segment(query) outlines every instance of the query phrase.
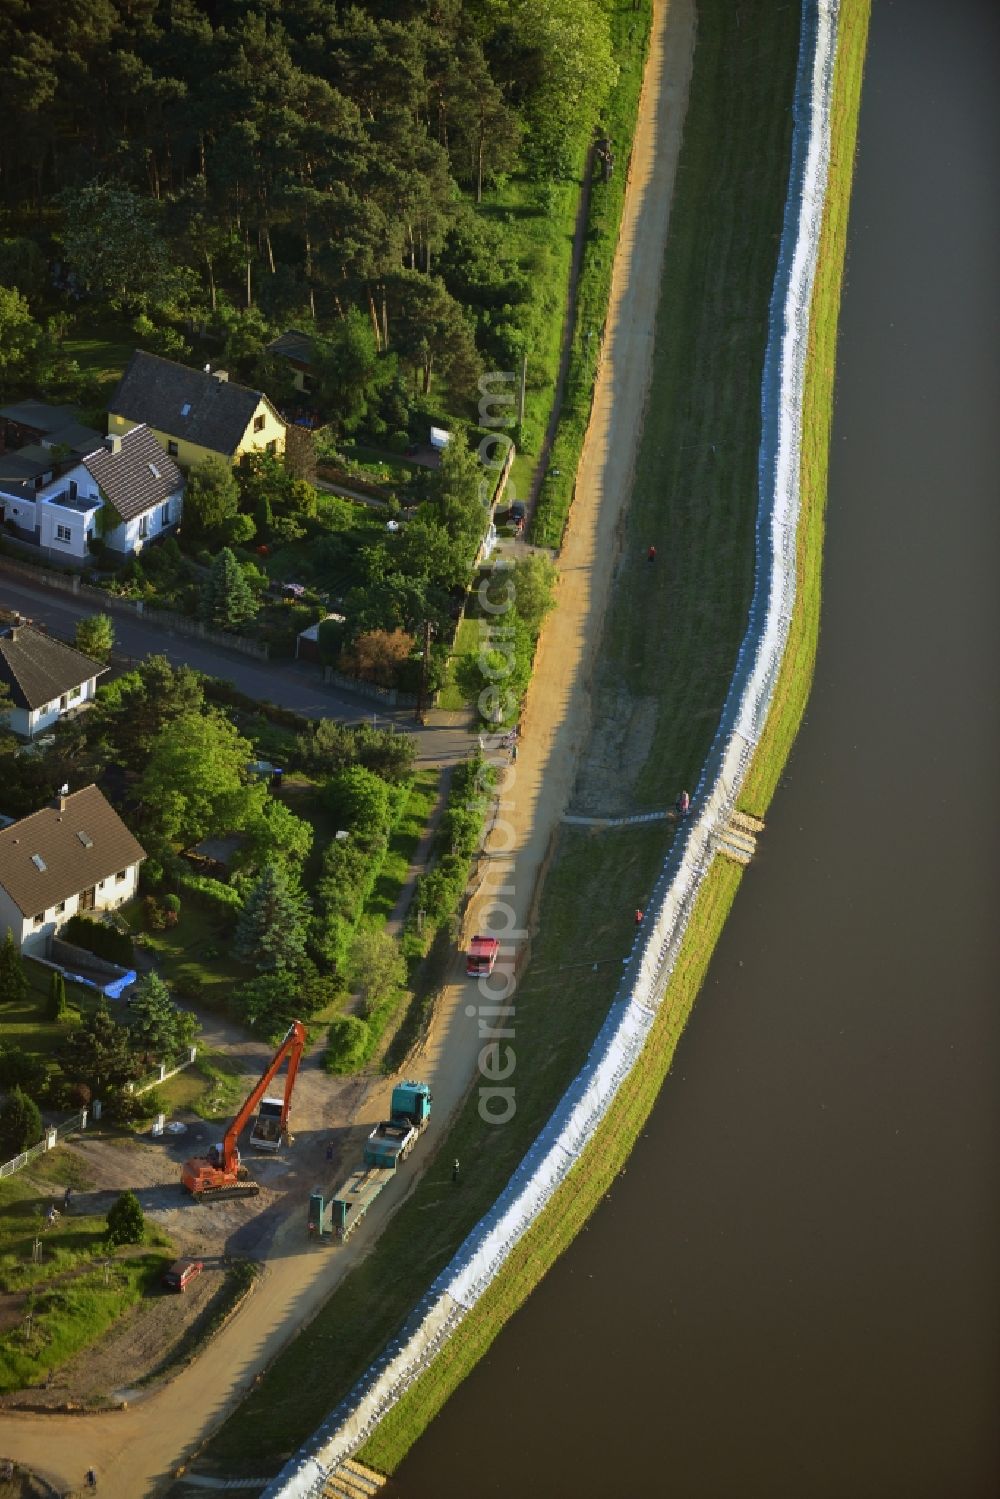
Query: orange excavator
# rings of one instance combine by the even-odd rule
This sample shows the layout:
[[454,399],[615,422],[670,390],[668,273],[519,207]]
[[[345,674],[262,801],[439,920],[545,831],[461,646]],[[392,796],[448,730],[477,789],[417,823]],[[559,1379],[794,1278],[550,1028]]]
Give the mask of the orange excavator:
[[[303,1023],[294,1020],[271,1062],[226,1131],[221,1145],[211,1146],[206,1157],[196,1157],[187,1161],[182,1171],[181,1185],[198,1199],[256,1195],[261,1190],[242,1163],[238,1146],[239,1138],[254,1111],[263,1099],[269,1085],[287,1058],[289,1063],[284,1092],[276,1116],[269,1118],[267,1132],[270,1141],[285,1137],[294,1083],[303,1052],[306,1033]],[[266,1104],[278,1105],[278,1100],[264,1100]]]

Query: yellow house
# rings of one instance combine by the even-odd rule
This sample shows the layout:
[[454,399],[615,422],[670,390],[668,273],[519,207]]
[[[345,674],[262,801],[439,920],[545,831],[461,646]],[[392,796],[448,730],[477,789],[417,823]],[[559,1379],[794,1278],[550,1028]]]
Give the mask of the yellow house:
[[109,404],[109,435],[121,434],[144,422],[179,466],[186,469],[209,456],[219,457],[234,466],[243,454],[255,450],[281,454],[284,450],[286,425],[266,395],[230,381],[225,371],[198,370],[137,350],[133,355]]

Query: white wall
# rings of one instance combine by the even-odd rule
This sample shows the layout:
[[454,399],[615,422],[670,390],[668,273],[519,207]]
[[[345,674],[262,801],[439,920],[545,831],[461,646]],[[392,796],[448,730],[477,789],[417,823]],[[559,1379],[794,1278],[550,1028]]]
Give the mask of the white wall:
[[[164,531],[177,525],[181,517],[183,506],[183,489],[179,489],[170,496],[168,501],[159,502],[141,516],[120,525],[106,535],[105,540],[108,547],[125,554],[141,551],[146,544]],[[141,536],[142,522],[146,521],[146,535]],[[164,505],[168,513],[164,516]]]
[[96,690],[96,678],[92,678],[80,684],[79,696],[73,697],[67,693],[49,703],[33,710],[29,713],[22,709],[12,709],[9,714],[9,726],[17,733],[25,737],[32,738],[48,729],[65,713],[77,708],[84,702],[94,698]]
[[[22,951],[43,954],[47,949],[48,940],[80,909],[79,894],[68,897],[61,907],[54,907],[25,917],[0,885],[0,942],[4,937],[6,929],[12,929],[15,941]],[[117,908],[133,898],[137,890],[139,864],[127,866],[124,880],[119,881],[115,871],[95,888],[95,912]],[[32,919],[39,914],[43,919],[37,926]]]

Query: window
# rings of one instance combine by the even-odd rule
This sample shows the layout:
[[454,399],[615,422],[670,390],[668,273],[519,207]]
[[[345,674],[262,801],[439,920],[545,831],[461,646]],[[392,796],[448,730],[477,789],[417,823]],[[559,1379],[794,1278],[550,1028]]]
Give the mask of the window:
[[159,479],[161,476],[159,468],[154,463],[150,462],[147,466],[151,475],[155,478]]
[[65,901],[60,901],[55,908],[55,914],[61,914],[65,911],[66,903]]
[[73,701],[80,697],[81,693],[81,688],[77,686],[61,696],[60,701],[60,709],[64,711]]
[[180,413],[182,417],[186,417],[190,414],[191,408],[191,403],[185,402],[182,406]]
[[160,513],[160,522],[161,528],[167,527],[170,523],[170,504],[168,502],[162,505]]
[[266,443],[266,450],[268,454],[275,455],[277,451],[277,440],[272,440]]
[[44,918],[44,912],[34,915],[32,918],[32,926],[36,928],[42,925]]
[[178,443],[172,440],[168,440],[167,445],[167,451],[169,456],[173,457],[177,457],[179,452]]
[[254,425],[253,429],[256,434],[264,430],[265,424],[265,415],[257,415],[254,419]]
[[69,543],[72,539],[72,533],[70,527],[62,525],[57,525],[56,530],[56,540],[65,543]]
[[116,882],[122,882],[126,880],[127,876],[127,870],[122,870],[116,874]]
[[144,515],[139,519],[138,534],[138,539],[147,539],[149,530],[149,519],[148,515]]

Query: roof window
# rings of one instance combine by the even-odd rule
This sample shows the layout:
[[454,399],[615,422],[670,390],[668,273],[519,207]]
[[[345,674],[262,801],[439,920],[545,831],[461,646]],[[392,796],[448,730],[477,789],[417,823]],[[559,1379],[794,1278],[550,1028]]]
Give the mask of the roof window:
[[77,836],[83,847],[88,849],[93,847],[93,840],[85,831],[78,831]]
[[159,469],[154,463],[150,462],[148,466],[150,472],[153,477],[159,479],[161,476]]
[[182,406],[180,414],[184,417],[189,416],[191,409],[191,403],[185,402]]
[[48,867],[40,854],[34,853],[31,857],[32,862],[39,871],[40,872],[45,872]]

